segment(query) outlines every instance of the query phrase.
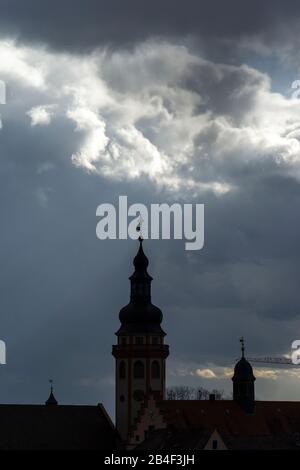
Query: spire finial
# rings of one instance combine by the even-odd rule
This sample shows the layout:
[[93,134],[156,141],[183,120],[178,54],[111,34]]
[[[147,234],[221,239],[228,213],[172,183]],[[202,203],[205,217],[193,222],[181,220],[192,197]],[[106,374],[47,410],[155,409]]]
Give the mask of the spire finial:
[[48,400],[44,403],[47,405],[57,405],[58,403],[54,396],[53,391],[53,380],[51,379],[49,380],[50,386],[50,394]]
[[138,224],[136,228],[136,231],[139,232],[139,236],[138,239],[141,244],[143,240],[142,229],[143,220],[141,215],[140,213]]
[[243,335],[240,339],[241,346],[242,356],[244,359],[245,345],[245,341]]

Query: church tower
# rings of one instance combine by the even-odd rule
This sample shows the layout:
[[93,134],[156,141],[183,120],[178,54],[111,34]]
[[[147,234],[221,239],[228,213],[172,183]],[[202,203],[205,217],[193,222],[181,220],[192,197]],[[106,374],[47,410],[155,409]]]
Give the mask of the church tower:
[[245,350],[244,343],[244,339],[242,338],[240,339],[241,345],[242,356],[235,366],[234,371],[234,375],[232,379],[233,383],[233,399],[248,413],[253,413],[255,408],[255,392],[254,383],[256,379],[253,373],[253,370],[251,365],[246,359],[244,354]]
[[151,283],[152,279],[147,270],[149,262],[143,250],[143,239],[139,237],[139,248],[133,262],[134,266],[134,272],[130,277],[131,290],[129,304],[121,309],[119,315],[121,326],[116,333],[117,339],[117,345],[113,346],[112,353],[116,361],[116,426],[123,440],[126,441],[130,429],[145,397],[151,391],[155,392],[161,399],[165,399],[165,361],[169,353],[169,347],[164,344],[165,333],[161,327],[163,316],[161,310],[151,303]]

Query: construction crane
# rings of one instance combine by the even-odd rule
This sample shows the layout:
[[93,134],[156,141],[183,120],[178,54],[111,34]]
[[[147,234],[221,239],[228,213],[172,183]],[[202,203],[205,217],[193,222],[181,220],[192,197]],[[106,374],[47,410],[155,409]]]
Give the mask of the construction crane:
[[[266,356],[264,357],[247,357],[247,360],[250,362],[264,364],[268,364],[290,366],[295,367],[300,366],[300,365],[295,362],[293,362],[291,358],[287,357],[276,357]],[[244,357],[245,349],[245,341],[243,337],[241,337],[240,340],[241,345],[242,357]]]
[[247,357],[248,362],[259,363],[273,364],[288,365],[297,367],[297,365],[293,363],[291,359],[290,358],[282,357],[273,357],[268,356],[264,357]]

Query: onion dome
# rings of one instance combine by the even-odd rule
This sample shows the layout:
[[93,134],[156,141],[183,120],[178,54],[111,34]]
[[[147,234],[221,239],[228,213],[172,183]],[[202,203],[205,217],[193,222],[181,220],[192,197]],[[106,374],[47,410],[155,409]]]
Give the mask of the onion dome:
[[255,378],[253,373],[253,369],[251,365],[246,359],[247,358],[243,357],[236,363],[234,370],[234,375],[233,379],[236,380],[240,380],[244,381],[251,380],[255,380]]
[[127,334],[144,333],[161,334],[165,335],[160,325],[162,321],[163,317],[162,311],[151,302],[151,284],[152,278],[147,271],[149,261],[143,250],[143,240],[140,236],[139,241],[139,249],[133,261],[134,268],[135,268],[134,272],[129,278],[131,285],[130,302],[120,310],[119,317],[121,323],[121,327],[116,334]]

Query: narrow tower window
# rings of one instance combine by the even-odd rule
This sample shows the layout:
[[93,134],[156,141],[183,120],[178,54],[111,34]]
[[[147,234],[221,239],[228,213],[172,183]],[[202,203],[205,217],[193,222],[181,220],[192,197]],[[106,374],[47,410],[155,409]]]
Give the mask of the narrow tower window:
[[160,366],[157,360],[152,362],[151,371],[151,375],[153,379],[157,379],[160,378]]
[[144,364],[140,361],[136,361],[134,365],[134,370],[133,372],[134,378],[144,378]]
[[123,360],[120,364],[119,371],[119,375],[120,379],[125,379],[126,377],[126,366],[124,361]]

